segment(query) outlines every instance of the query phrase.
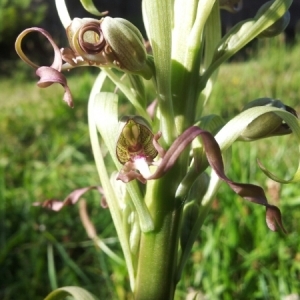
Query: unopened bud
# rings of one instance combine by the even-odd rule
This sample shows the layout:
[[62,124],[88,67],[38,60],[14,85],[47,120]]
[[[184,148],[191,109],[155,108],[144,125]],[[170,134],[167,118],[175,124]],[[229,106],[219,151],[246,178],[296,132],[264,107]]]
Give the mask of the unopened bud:
[[[291,130],[287,124],[283,122],[283,121],[277,114],[272,112],[268,112],[258,117],[251,122],[242,133],[239,138],[239,140],[247,141],[251,141],[263,138],[274,136],[285,135],[291,133]],[[268,98],[259,98],[247,104],[243,109],[243,111],[254,107],[261,106],[269,106],[279,108],[287,111],[291,113],[296,116],[296,112],[292,108],[285,105],[279,100],[272,99]]]
[[148,79],[152,77],[152,72],[150,68],[147,63],[147,55],[145,47],[143,43],[143,38],[140,32],[133,24],[126,20],[121,18],[113,18],[107,17],[102,20],[101,27],[105,39],[110,47],[116,58],[115,62],[117,66],[130,72],[137,73]]
[[276,36],[282,33],[286,28],[290,21],[290,12],[288,11],[286,11],[286,13],[274,23],[269,27],[262,32],[256,37],[261,38],[267,38]]
[[152,72],[144,44],[143,43],[143,38],[139,30],[131,23],[125,19],[106,17],[99,20],[88,18],[81,19],[75,18],[66,30],[70,45],[73,51],[91,64],[96,64],[105,67],[115,67],[128,72],[140,75],[147,79],[152,78]]

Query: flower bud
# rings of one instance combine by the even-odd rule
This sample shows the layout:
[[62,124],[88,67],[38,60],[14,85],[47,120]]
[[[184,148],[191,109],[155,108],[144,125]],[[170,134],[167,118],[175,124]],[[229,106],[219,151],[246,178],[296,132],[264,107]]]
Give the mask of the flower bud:
[[147,55],[145,47],[143,43],[143,38],[140,32],[133,24],[126,20],[121,18],[117,18],[105,17],[101,24],[101,28],[105,39],[110,47],[116,58],[115,62],[119,68],[124,69],[130,72],[137,73],[150,80],[152,74],[151,70],[147,63]]
[[105,67],[113,67],[121,69],[121,70],[140,75],[147,79],[152,78],[152,70],[148,61],[146,50],[143,43],[143,38],[139,30],[131,23],[125,19],[106,17],[99,20],[88,18],[81,19],[75,18],[66,30],[70,45],[73,51],[91,64],[96,64]]
[[[109,51],[106,51],[107,45],[102,33],[100,25],[102,20],[98,20],[90,18],[74,18],[71,23],[67,28],[66,31],[70,47],[76,55],[80,55],[83,59],[87,61],[91,64],[95,64],[103,66],[107,66],[110,64]],[[110,59],[113,61],[113,57]]]
[[[285,123],[283,121],[279,116],[272,112],[267,113],[263,114],[252,121],[241,134],[239,140],[247,141],[251,141],[272,136],[276,136],[283,135],[291,133],[289,126]],[[243,111],[254,107],[261,106],[267,106],[276,107],[287,111],[291,113],[296,116],[296,112],[290,107],[284,105],[281,101],[268,98],[259,98],[247,104],[243,109]]]
[[262,32],[256,37],[261,38],[267,38],[276,36],[283,32],[286,28],[290,21],[290,12],[288,11],[286,11],[286,13],[274,23],[269,27]]

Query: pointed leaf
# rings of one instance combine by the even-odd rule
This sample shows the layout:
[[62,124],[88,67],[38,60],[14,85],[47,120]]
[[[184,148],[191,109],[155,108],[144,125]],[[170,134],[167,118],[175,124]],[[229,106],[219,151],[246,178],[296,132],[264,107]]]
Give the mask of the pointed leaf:
[[[88,108],[89,132],[90,133],[91,143],[96,165],[100,180],[104,190],[105,190],[107,203],[110,208],[110,212],[117,232],[124,255],[129,276],[131,289],[133,290],[135,283],[133,262],[129,244],[123,226],[121,213],[118,200],[116,194],[112,185],[111,184],[104,161],[101,150],[98,135],[96,122],[101,115],[101,111],[96,114],[95,111],[95,98],[99,90],[97,85],[98,84],[94,85],[90,94]],[[97,79],[100,86],[102,81],[101,80],[103,72],[101,72]]]

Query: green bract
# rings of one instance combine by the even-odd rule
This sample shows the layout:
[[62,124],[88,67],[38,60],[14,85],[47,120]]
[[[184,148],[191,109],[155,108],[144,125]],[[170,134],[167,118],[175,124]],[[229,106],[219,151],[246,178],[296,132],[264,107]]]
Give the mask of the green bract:
[[[255,119],[244,129],[239,138],[239,140],[250,141],[268,137],[273,136],[283,135],[291,133],[291,130],[287,124],[283,122],[282,118],[271,111],[270,113],[266,113],[260,116]],[[276,100],[268,98],[261,98],[252,101],[245,106],[242,111],[244,111],[251,108],[261,106],[276,107],[289,112],[296,116],[296,112],[292,109],[284,105],[280,100]]]

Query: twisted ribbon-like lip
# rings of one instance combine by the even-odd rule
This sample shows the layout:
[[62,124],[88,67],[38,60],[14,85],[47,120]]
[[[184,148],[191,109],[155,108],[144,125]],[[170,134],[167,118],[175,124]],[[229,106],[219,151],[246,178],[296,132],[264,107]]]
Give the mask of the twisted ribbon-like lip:
[[[71,92],[68,86],[67,81],[65,77],[61,72],[63,61],[62,54],[60,50],[54,41],[51,35],[45,30],[41,28],[36,27],[32,27],[24,30],[16,39],[15,48],[17,53],[23,61],[35,69],[36,69],[36,73],[40,78],[37,84],[39,87],[44,88],[49,86],[54,83],[58,83],[62,85],[65,91],[63,99],[70,107],[73,107],[73,102]],[[27,56],[23,51],[22,46],[22,41],[25,36],[32,32],[36,32],[40,33],[46,37],[53,47],[54,53],[53,63],[49,66],[39,66],[30,60]]]

